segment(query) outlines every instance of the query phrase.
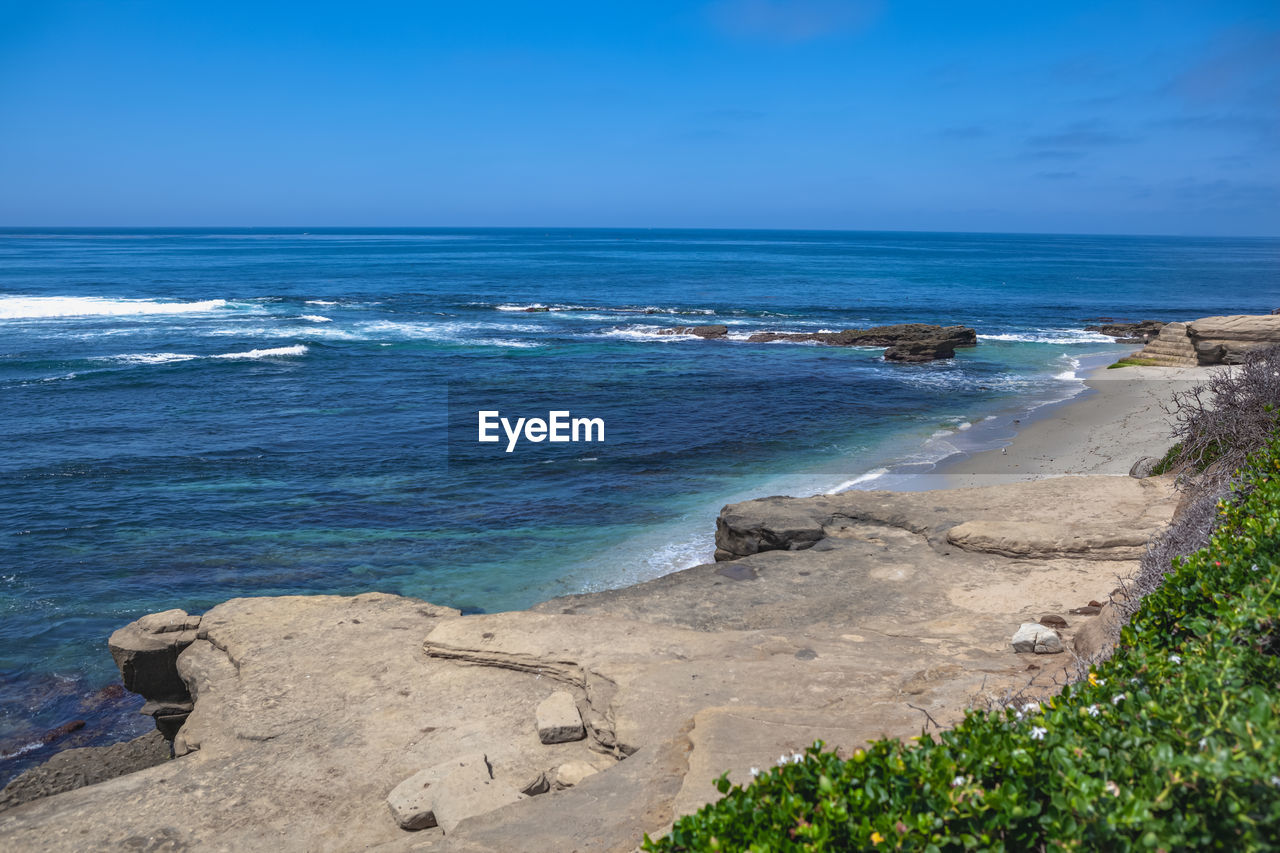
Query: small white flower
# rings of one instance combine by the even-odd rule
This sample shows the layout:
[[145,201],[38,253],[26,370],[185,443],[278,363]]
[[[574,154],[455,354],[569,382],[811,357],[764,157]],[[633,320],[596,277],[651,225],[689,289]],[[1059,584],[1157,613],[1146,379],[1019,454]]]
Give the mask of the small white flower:
[[953,780],[951,786],[954,787],[958,787],[964,784],[966,780],[964,776],[956,776]]
[[1169,661],[1175,664],[1179,664],[1182,662],[1182,658],[1176,654],[1171,654],[1169,657]]
[[791,756],[792,763],[798,764],[802,762],[804,757],[802,753],[796,753]]
[[1023,706],[1022,711],[1026,713],[1031,713],[1038,712],[1040,708],[1040,703],[1036,702],[1028,702]]
[[1269,781],[1273,786],[1280,787],[1280,776],[1272,775]]
[[761,770],[757,767],[751,767],[749,772],[752,777],[759,777]]
[[1112,704],[1118,705],[1121,701],[1125,699],[1125,694],[1121,693],[1116,695],[1116,696],[1112,698]]
[[788,763],[788,757],[785,755],[781,755],[777,761],[777,766],[782,766]]
[[1251,567],[1251,572],[1256,572],[1260,570],[1258,565],[1254,563]]
[[1101,709],[1099,705],[1093,704],[1088,707],[1087,712],[1091,717],[1097,717],[1101,713]]
[[1202,750],[1206,748],[1207,744],[1207,738],[1202,738],[1199,742],[1199,746]]
[[1029,736],[1034,740],[1043,740],[1047,732],[1047,728],[1037,726],[1032,728]]

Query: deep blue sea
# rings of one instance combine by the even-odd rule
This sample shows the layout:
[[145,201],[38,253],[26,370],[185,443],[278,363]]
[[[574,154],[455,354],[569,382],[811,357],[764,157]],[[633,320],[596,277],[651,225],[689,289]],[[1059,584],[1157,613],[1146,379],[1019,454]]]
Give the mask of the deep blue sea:
[[[996,441],[1012,418],[1080,391],[1080,366],[1132,350],[1081,328],[1097,318],[1186,319],[1213,314],[1266,312],[1280,305],[1280,242],[1274,240],[874,233],[617,230],[296,230],[0,230],[0,739],[0,782],[51,752],[40,733],[77,718],[88,726],[53,746],[99,743],[142,733],[151,722],[133,713],[142,701],[97,692],[118,679],[105,645],[109,632],[139,615],[177,606],[197,613],[232,596],[385,590],[478,612],[523,607],[557,595],[629,584],[710,559],[716,512],[726,502],[772,493],[801,494],[896,482],[960,448]],[[928,366],[884,363],[879,350],[743,341],[753,331],[829,330],[899,322],[960,323],[978,328],[980,345]],[[474,441],[480,408],[528,418],[561,409],[606,421],[604,443],[522,444],[512,452]],[[657,334],[665,327],[713,323],[731,328],[727,342]]]

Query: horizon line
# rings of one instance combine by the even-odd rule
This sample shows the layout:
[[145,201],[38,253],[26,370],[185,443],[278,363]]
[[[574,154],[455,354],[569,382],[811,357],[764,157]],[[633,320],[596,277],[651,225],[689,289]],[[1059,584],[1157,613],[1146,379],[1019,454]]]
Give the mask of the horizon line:
[[661,231],[861,234],[939,234],[965,236],[1113,237],[1273,240],[1280,240],[1280,231],[1273,234],[1208,234],[1153,232],[1146,233],[1063,231],[977,231],[895,228],[883,229],[861,228],[795,227],[658,226],[540,225],[221,225],[0,225],[0,232],[79,231],[300,231],[305,235],[308,229],[326,231],[428,230],[491,231]]

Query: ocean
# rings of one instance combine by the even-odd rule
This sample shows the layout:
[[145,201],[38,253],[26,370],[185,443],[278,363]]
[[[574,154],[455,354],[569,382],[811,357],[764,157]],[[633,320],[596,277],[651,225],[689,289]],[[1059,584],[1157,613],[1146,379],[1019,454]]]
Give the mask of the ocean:
[[[144,613],[178,607],[197,613],[234,596],[388,591],[476,612],[525,607],[557,595],[622,586],[710,560],[720,506],[755,496],[897,486],[957,451],[995,446],[1028,411],[1080,392],[1082,368],[1133,350],[1082,327],[1101,318],[1173,320],[1232,313],[1265,313],[1280,305],[1280,241],[1259,239],[742,231],[405,229],[21,230],[0,230],[0,773],[0,784],[56,748],[121,740],[148,730],[138,699],[103,689],[119,679],[105,646],[109,632]],[[922,366],[886,363],[878,350],[745,341],[752,332],[830,330],[902,322],[964,324],[978,329],[979,346]],[[477,443],[480,410],[516,419],[562,410],[604,421],[603,443]],[[724,323],[728,341],[659,334],[664,328]],[[47,745],[41,734],[76,719],[85,728]]]

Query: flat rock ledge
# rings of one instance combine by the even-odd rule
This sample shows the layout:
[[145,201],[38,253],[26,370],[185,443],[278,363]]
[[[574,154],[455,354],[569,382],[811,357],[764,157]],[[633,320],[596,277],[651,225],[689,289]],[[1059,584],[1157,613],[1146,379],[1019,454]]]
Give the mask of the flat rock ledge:
[[[819,738],[845,755],[872,738],[918,736],[927,713],[946,726],[986,696],[1029,685],[1028,659],[1010,648],[1011,633],[1049,613],[1079,614],[1035,627],[1039,646],[1051,630],[1065,648],[1089,649],[1112,630],[1089,630],[1108,608],[1090,605],[1135,567],[1131,541],[1157,531],[1172,515],[1176,497],[1167,478],[1075,477],[972,489],[910,493],[871,492],[751,501],[724,508],[717,531],[718,561],[621,590],[552,600],[528,611],[471,615],[392,594],[234,598],[197,617],[172,612],[134,623],[111,642],[130,684],[166,701],[179,684],[194,706],[173,739],[178,758],[134,773],[17,805],[0,813],[0,849],[76,851],[89,849],[301,851],[627,851],[718,796],[713,783],[726,770],[732,783]],[[1032,690],[1050,691],[1072,655],[1038,655]]]

